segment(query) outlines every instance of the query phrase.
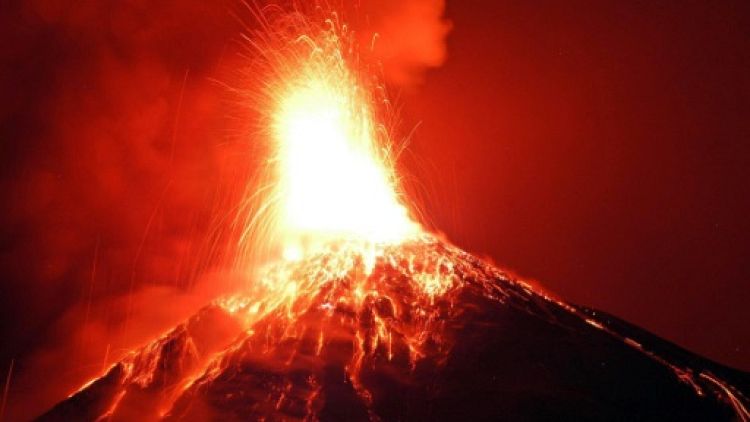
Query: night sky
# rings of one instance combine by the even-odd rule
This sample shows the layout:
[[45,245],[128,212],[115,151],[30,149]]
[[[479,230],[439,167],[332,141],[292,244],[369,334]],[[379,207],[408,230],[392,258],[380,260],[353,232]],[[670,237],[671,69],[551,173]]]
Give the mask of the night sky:
[[[439,5],[440,0],[386,1],[361,6],[372,19],[361,20],[384,34],[384,73],[401,109],[401,134],[413,133],[399,164],[408,191],[431,224],[458,245],[538,283],[568,301],[602,309],[718,362],[750,371],[750,265],[750,171],[750,4],[745,1],[602,2],[592,1],[448,1],[445,16],[453,26],[443,45],[444,23],[420,21],[408,4]],[[8,404],[19,406],[32,391],[53,396],[97,372],[99,365],[175,323],[222,289],[220,255],[206,245],[223,238],[214,230],[240,190],[237,185],[261,159],[252,144],[250,117],[225,86],[243,86],[239,38],[247,12],[234,2],[167,1],[81,2],[72,7],[53,1],[10,2],[0,13],[0,92],[1,186],[0,374],[4,377],[13,358],[16,367]],[[33,380],[54,369],[61,385],[41,392]]]
[[409,116],[423,121],[411,148],[433,193],[428,211],[454,242],[538,282],[567,299],[611,312],[691,350],[730,365],[750,371],[750,222],[750,26],[750,5],[746,2],[468,2],[449,2],[447,14],[455,26],[448,40],[449,58],[443,67],[428,74],[423,87],[407,103]]

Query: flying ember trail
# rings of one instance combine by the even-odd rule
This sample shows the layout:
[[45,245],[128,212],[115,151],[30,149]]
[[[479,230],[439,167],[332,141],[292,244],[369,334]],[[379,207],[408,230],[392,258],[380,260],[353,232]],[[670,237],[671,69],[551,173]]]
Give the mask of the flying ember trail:
[[252,44],[261,59],[261,67],[266,77],[258,90],[261,94],[258,108],[266,117],[269,152],[268,191],[260,199],[264,216],[250,215],[247,233],[261,225],[261,237],[243,237],[243,242],[266,244],[276,242],[287,260],[296,260],[322,246],[334,243],[363,248],[373,254],[379,246],[402,241],[421,233],[421,228],[411,218],[398,189],[399,182],[394,169],[394,153],[390,130],[381,120],[387,120],[389,105],[384,89],[359,61],[352,35],[333,13],[319,25],[299,14],[286,14],[257,33]]
[[262,81],[247,96],[264,115],[269,159],[264,184],[249,191],[244,210],[237,260],[243,270],[253,249],[274,249],[277,255],[258,272],[246,271],[252,279],[245,289],[209,304],[166,335],[132,352],[43,415],[41,420],[307,420],[704,420],[749,420],[746,377],[703,359],[604,313],[565,303],[430,234],[411,217],[396,174],[385,91],[359,61],[355,42],[334,13],[317,20],[297,13],[279,14],[273,19],[261,16],[262,30],[247,38],[257,62],[250,72]]
[[318,40],[298,40],[311,52],[298,63],[290,63],[295,70],[289,77],[277,82],[279,99],[273,114],[273,134],[277,147],[279,213],[289,247],[303,248],[303,240],[328,237],[338,239],[346,238],[374,242],[390,242],[402,240],[416,231],[416,226],[408,217],[406,208],[400,203],[395,190],[396,182],[388,151],[388,145],[383,141],[385,130],[375,119],[372,108],[372,97],[350,69],[342,56],[338,35],[332,30],[322,33]]

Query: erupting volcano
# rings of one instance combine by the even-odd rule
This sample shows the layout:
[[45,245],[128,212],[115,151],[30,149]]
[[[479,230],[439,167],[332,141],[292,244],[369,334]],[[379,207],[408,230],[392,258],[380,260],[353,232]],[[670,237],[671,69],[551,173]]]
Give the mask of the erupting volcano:
[[[208,305],[172,331],[134,351],[44,414],[42,420],[713,420],[748,420],[750,381],[745,374],[712,363],[606,314],[563,302],[469,254],[422,228],[400,190],[394,164],[397,154],[387,122],[390,109],[385,90],[362,63],[346,26],[332,13],[318,25],[299,14],[280,14],[272,19],[261,17],[263,29],[247,37],[254,59],[250,72],[261,82],[243,95],[264,116],[261,136],[268,139],[268,161],[260,185],[253,183],[236,219],[238,229],[235,268],[249,278],[244,288]],[[258,257],[269,261],[257,271]]]

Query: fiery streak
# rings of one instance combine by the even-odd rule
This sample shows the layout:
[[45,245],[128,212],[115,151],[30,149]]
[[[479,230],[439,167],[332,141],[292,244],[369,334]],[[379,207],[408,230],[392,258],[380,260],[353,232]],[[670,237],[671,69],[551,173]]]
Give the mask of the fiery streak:
[[750,418],[750,412],[738,397],[732,386],[729,386],[724,382],[711,374],[705,373],[701,373],[699,376],[711,382],[723,392],[723,397],[726,398],[735,410],[736,414],[741,422],[747,422]]
[[[410,218],[408,210],[398,192],[398,181],[393,165],[394,156],[389,129],[381,121],[387,120],[388,102],[381,85],[361,69],[348,29],[332,13],[320,26],[299,14],[290,14],[269,23],[260,15],[265,28],[250,41],[260,56],[266,79],[259,91],[261,95],[254,103],[264,115],[265,130],[269,143],[268,175],[262,198],[257,197],[258,189],[251,190],[248,198],[257,199],[259,203],[245,220],[240,250],[253,249],[253,245],[273,243],[287,261],[297,260],[330,243],[364,251],[371,268],[379,245],[400,242],[421,233],[421,227]],[[289,284],[287,294],[293,294],[295,287]]]
[[3,390],[2,401],[0,404],[0,422],[4,419],[5,410],[7,402],[8,395],[10,387],[11,379],[13,372],[14,364],[16,360],[12,359],[9,367],[6,379]]
[[315,237],[357,238],[372,241],[388,241],[401,240],[415,229],[407,214],[406,208],[398,202],[395,192],[394,176],[386,155],[378,142],[377,124],[374,118],[368,93],[355,77],[342,56],[339,38],[332,29],[320,34],[317,40],[302,36],[297,40],[311,50],[308,56],[302,58],[289,78],[278,82],[278,101],[274,110],[272,126],[278,152],[276,159],[279,181],[278,188],[280,216],[290,247],[306,238]]
[[123,390],[116,395],[113,401],[107,411],[96,420],[97,422],[102,421],[107,421],[111,419],[120,404],[120,403],[125,396],[127,392]]

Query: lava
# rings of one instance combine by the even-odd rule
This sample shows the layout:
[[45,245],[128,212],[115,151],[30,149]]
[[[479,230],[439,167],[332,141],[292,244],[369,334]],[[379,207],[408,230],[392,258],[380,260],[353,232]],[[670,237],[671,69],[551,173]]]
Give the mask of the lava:
[[241,241],[241,250],[253,250],[273,244],[285,259],[294,260],[332,243],[360,244],[363,250],[373,250],[386,243],[398,243],[422,232],[421,226],[412,219],[400,193],[394,165],[395,156],[391,130],[384,122],[389,120],[390,104],[383,85],[369,73],[357,54],[354,34],[331,13],[320,18],[320,23],[300,13],[284,13],[269,21],[265,13],[258,15],[263,27],[249,40],[257,59],[251,67],[254,82],[263,81],[251,89],[250,103],[264,118],[262,131],[267,139],[269,157],[263,186],[250,185],[247,202],[257,201],[257,206],[248,206]]

